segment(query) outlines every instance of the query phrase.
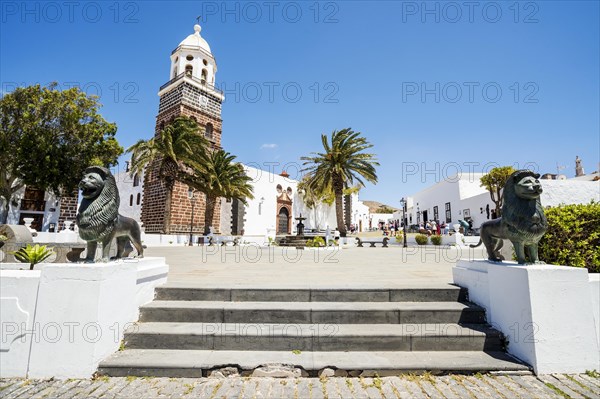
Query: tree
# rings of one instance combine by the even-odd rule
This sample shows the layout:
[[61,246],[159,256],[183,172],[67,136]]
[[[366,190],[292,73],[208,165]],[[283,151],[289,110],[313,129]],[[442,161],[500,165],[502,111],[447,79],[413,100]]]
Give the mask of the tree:
[[[199,126],[192,118],[180,116],[165,127],[154,137],[148,140],[140,140],[126,151],[132,153],[130,175],[140,174],[148,166],[158,169],[158,176],[164,185],[167,191],[165,209],[170,210],[173,191],[176,181],[182,180],[189,171],[190,167],[197,157],[203,155],[207,152],[208,142],[199,131]],[[170,212],[167,212],[165,219],[165,233],[170,225]],[[148,178],[150,173],[146,173],[144,178]]]
[[381,205],[377,210],[376,214],[377,213],[386,214],[392,214],[397,211],[396,210],[386,205]]
[[490,170],[489,173],[480,178],[481,187],[485,187],[490,193],[491,199],[495,204],[497,217],[501,217],[501,211],[503,203],[502,195],[502,191],[508,178],[516,170],[511,166],[505,166],[503,167],[497,167]]
[[97,111],[101,106],[97,96],[89,96],[77,88],[72,88],[64,91],[56,90],[56,83],[45,87],[38,85],[17,88],[14,92],[4,95],[0,100],[0,157],[2,164],[0,171],[0,196],[4,205],[0,222],[6,223],[9,205],[15,193],[25,185],[33,186],[41,190],[52,191],[56,196],[71,195],[76,189],[85,169],[91,165],[110,167],[116,163],[123,150],[115,138],[117,128],[116,124],[107,122]]
[[250,183],[252,179],[246,174],[241,163],[233,162],[236,157],[221,149],[202,154],[198,154],[190,165],[191,169],[190,173],[182,176],[182,180],[191,188],[204,193],[206,197],[206,202],[204,226],[204,235],[209,234],[213,221],[217,200],[221,197],[240,200],[242,203],[247,204],[247,199],[253,199],[253,188]]
[[308,173],[310,181],[309,185],[318,192],[328,188],[333,190],[335,197],[337,226],[341,236],[345,238],[347,230],[344,221],[343,200],[344,188],[356,183],[360,186],[364,186],[364,180],[373,183],[377,182],[375,166],[379,165],[373,154],[363,152],[373,146],[358,132],[354,132],[349,128],[338,131],[333,131],[331,135],[331,143],[329,143],[327,135],[322,134],[321,138],[324,152],[311,154],[312,156],[302,158],[306,167],[303,171]]
[[333,192],[329,187],[324,191],[317,191],[310,186],[310,175],[305,175],[298,185],[299,192],[302,192],[304,205],[309,209],[313,209],[315,214],[315,220],[316,228],[319,229],[319,225],[317,215],[317,209],[320,204],[324,204],[331,205],[335,202],[335,198]]

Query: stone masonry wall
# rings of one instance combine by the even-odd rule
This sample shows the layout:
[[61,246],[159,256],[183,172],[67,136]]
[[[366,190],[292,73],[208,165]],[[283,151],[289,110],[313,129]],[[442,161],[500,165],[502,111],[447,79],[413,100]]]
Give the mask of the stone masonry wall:
[[[191,216],[191,202],[188,198],[188,185],[177,182],[173,190],[171,205],[171,209],[166,209],[166,200],[167,192],[163,184],[158,178],[158,169],[156,165],[149,165],[144,184],[144,190],[141,219],[146,233],[181,234],[189,233]],[[173,106],[160,112],[156,121],[155,136],[167,124],[178,116],[182,115],[194,118],[203,129],[209,123],[213,124],[212,148],[221,148],[222,120],[207,113],[179,102]],[[195,234],[202,234],[204,225],[205,198],[203,194],[197,193],[194,208],[194,217],[193,230]],[[213,228],[215,232],[220,232],[220,201],[217,201],[213,222]],[[170,216],[169,226],[165,226],[166,220]]]
[[71,221],[75,222],[76,220],[78,201],[78,194],[76,191],[73,196],[67,197],[62,197],[60,201],[60,213],[58,223],[58,231],[63,230],[65,221]]

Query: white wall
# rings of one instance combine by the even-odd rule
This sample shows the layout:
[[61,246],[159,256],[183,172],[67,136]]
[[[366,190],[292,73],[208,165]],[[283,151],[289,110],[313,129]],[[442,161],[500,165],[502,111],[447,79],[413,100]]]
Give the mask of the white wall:
[[[480,186],[480,179],[483,174],[476,173],[472,174],[463,174],[459,177],[455,176],[424,189],[410,197],[407,206],[407,218],[412,214],[412,224],[417,224],[417,206],[420,212],[428,210],[428,219],[434,219],[433,207],[438,205],[438,217],[440,221],[445,221],[445,203],[450,202],[452,219],[451,224],[457,223],[459,219],[465,219],[464,210],[468,208],[475,227],[479,227],[482,223],[488,220],[486,208],[489,204],[491,219],[491,210],[495,209],[495,205],[491,200],[489,192]],[[572,180],[547,180],[541,179],[543,190],[541,201],[543,206],[557,206],[561,204],[589,204],[591,200],[600,201],[600,181],[595,182]],[[423,217],[420,222],[424,222]]]
[[[164,258],[145,258],[126,261],[92,264],[43,264],[39,270],[0,270],[0,311],[2,326],[2,341],[0,345],[0,377],[59,378],[89,378],[96,370],[99,362],[118,349],[125,329],[139,318],[139,306],[152,301],[155,287],[166,282],[168,269]],[[2,267],[17,267],[23,264],[7,265],[2,263]]]
[[[45,196],[46,203],[44,212],[39,212],[44,214],[41,231],[48,231],[51,223],[54,223],[55,227],[58,228],[58,221],[60,214],[60,202],[55,195],[46,191]],[[18,204],[23,198],[25,194],[25,186],[23,188],[17,191],[13,197],[13,201],[11,201],[9,207],[7,224],[18,224],[20,217],[20,207],[12,205],[15,200]],[[39,213],[37,212],[31,212],[27,211],[27,213]]]
[[[132,218],[141,224],[141,212],[143,196],[143,187],[144,177],[142,172],[139,176],[139,184],[134,187],[134,178],[130,176],[128,172],[122,172],[115,174],[115,178],[120,196],[119,214]],[[140,200],[138,205],[137,198],[139,194]],[[133,198],[133,202],[129,201]]]
[[589,275],[586,269],[551,265],[517,265],[513,262],[498,263],[479,260],[471,261],[459,260],[453,270],[454,283],[469,290],[469,299],[486,309],[486,320],[505,335],[508,341],[508,352],[531,365],[536,374],[563,373],[580,373],[596,368],[600,362],[600,334],[598,334],[600,309],[598,294],[600,287],[598,277]]

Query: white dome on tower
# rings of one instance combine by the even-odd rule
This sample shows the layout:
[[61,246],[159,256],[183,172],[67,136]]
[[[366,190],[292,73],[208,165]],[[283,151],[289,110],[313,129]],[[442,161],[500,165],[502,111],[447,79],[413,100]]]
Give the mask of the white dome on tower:
[[184,39],[178,46],[183,46],[198,47],[204,50],[209,53],[211,53],[210,47],[204,38],[202,38],[200,34],[201,28],[197,23],[194,27],[195,32]]

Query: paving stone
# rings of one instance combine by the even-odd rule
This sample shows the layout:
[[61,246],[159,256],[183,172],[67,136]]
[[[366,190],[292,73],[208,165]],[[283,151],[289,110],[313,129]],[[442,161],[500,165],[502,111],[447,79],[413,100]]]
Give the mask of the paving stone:
[[323,384],[325,391],[325,397],[329,398],[330,399],[344,399],[340,394],[337,385],[336,381],[338,378],[333,377],[331,378],[327,378],[324,382],[323,380]]
[[300,399],[306,399],[310,398],[310,388],[309,390],[310,380],[308,379],[299,379],[299,381],[296,388],[297,390],[297,398]]
[[87,392],[85,393],[90,399],[94,398],[98,398],[105,394],[107,391],[115,385],[116,381],[113,381],[113,379],[108,379],[106,380],[96,380],[93,385],[89,387]]
[[[248,381],[256,381],[256,390],[255,399],[270,398],[270,393],[275,382],[275,379],[271,378],[261,378],[259,379],[253,379]],[[244,395],[244,398],[251,398],[248,396]]]
[[336,385],[337,390],[342,398],[352,398],[353,396],[352,392],[350,388],[347,383],[348,379],[349,378],[343,377],[339,377],[341,378],[334,378],[333,380]]
[[529,395],[533,395],[540,398],[559,398],[564,399],[562,396],[556,393],[549,388],[538,380],[536,379],[537,384],[533,383],[533,384],[529,381],[523,376],[515,377],[517,376],[506,376],[510,379],[517,384],[523,387],[527,391]]
[[[311,381],[311,398],[314,399],[324,399],[323,386],[323,385],[319,379],[312,378]],[[273,397],[279,397],[277,396],[273,395]]]
[[277,379],[273,382],[272,389],[272,393],[273,391],[272,397],[279,397],[283,398],[287,397],[285,393],[286,391],[290,391],[288,385],[292,384],[292,390],[294,389],[293,387],[293,383],[294,379],[292,378],[286,378],[284,379]]
[[52,395],[53,399],[56,398],[60,398],[71,397],[70,391],[71,392],[77,388],[77,386],[84,380],[65,380],[67,381],[62,381],[60,388],[55,391]]
[[[594,383],[583,378],[583,375],[577,374],[576,375],[572,375],[570,376],[586,387],[586,389],[596,395],[600,395],[600,385],[599,385],[594,384]],[[599,384],[600,384],[600,380],[599,379]]]
[[573,378],[571,375],[557,374],[553,374],[552,376],[561,381],[565,385],[570,388],[574,391],[577,392],[580,397],[589,397],[593,393],[588,389],[583,387],[572,379]]
[[569,386],[565,385],[562,381],[551,375],[540,375],[536,377],[545,384],[547,383],[552,385],[563,392],[568,395],[573,399],[581,399],[584,397],[577,392],[572,390]]
[[427,379],[422,378],[417,381],[417,382],[421,389],[425,391],[425,392],[430,398],[435,399],[443,399],[443,397],[441,393],[440,393],[438,389],[436,389],[435,382],[431,382],[434,380],[432,379],[431,381]]
[[447,384],[450,390],[461,398],[474,398],[473,393],[464,386],[460,380],[460,376],[456,376],[452,375],[453,376],[445,376],[439,377],[443,382]]
[[[375,379],[373,378],[361,378],[360,380],[361,384],[365,389],[369,398],[376,399],[382,399],[383,397],[377,386],[379,382],[375,383]],[[376,381],[379,381],[378,377]]]
[[404,384],[401,377],[390,377],[388,381],[393,387],[398,396],[402,398],[409,397],[410,393]]
[[496,376],[496,380],[516,395],[517,397],[526,399],[530,398],[532,394],[528,390],[528,389],[521,385],[516,383],[511,377],[512,376]]
[[475,396],[485,398],[495,398],[498,396],[493,389],[488,385],[482,383],[480,378],[471,376],[463,376],[462,381],[466,388],[471,391],[474,392]]
[[350,385],[349,387],[352,392],[354,397],[358,399],[360,399],[369,398],[369,397],[366,391],[360,383],[360,380],[357,378],[348,378]]
[[127,379],[122,377],[117,377],[114,385],[113,385],[98,398],[100,398],[104,399],[105,398],[107,399],[116,397],[118,393],[126,387],[128,383]]
[[581,379],[586,381],[590,384],[599,388],[600,388],[600,378],[598,378],[590,377],[589,375],[585,374],[582,374],[578,375]]
[[410,380],[407,378],[401,378],[401,383],[405,386],[407,391],[413,396],[410,397],[419,398],[427,398],[427,397],[423,392],[420,386],[414,381]]
[[[57,391],[59,389],[60,385],[60,381],[53,381],[46,384],[44,388],[33,395],[31,397],[36,399],[47,398],[52,398],[54,397],[53,392]],[[86,395],[87,398],[90,395]]]
[[227,392],[230,390],[235,382],[234,380],[226,379],[224,380],[219,380],[220,384],[215,392],[211,397],[215,398],[219,398],[226,397]]
[[[43,381],[31,383],[31,389],[24,391],[19,395],[15,397],[19,399],[24,398],[31,398],[39,394],[39,392],[43,391],[52,386],[57,381]],[[0,391],[0,397],[4,397],[2,391]]]
[[394,399],[398,398],[398,397],[393,386],[390,382],[392,378],[398,378],[396,377],[382,377],[381,380],[381,391],[383,395],[386,399]]
[[284,398],[292,398],[295,396],[297,381],[298,383],[298,379],[287,379],[282,381],[286,381],[286,384],[284,384],[283,395]]
[[10,393],[3,395],[4,398],[9,399],[13,399],[17,398],[21,396],[26,396],[28,392],[30,392],[35,389],[35,382],[32,382],[28,380],[24,380],[19,386],[19,387]]
[[519,397],[516,394],[508,389],[508,388],[497,381],[495,376],[487,375],[481,380],[487,384],[491,387],[498,397],[508,399],[515,399]]
[[[242,381],[242,385],[239,397],[242,398],[253,398],[257,392],[257,388],[259,381],[258,379],[243,379]],[[261,395],[260,398],[264,398],[266,396]],[[259,397],[258,394],[257,397]]]
[[219,384],[220,380],[214,379],[198,379],[193,390],[192,390],[188,396],[192,398],[211,398],[214,388]]

